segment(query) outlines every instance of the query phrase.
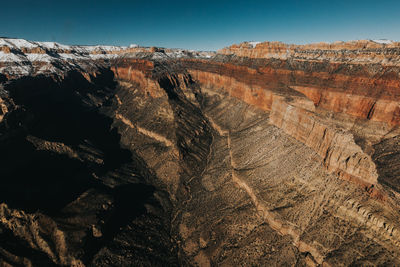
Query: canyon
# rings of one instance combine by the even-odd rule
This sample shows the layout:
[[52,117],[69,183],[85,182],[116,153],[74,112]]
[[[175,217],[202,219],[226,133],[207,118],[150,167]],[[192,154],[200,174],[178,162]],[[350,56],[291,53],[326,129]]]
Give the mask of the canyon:
[[400,43],[368,40],[300,45],[289,45],[278,42],[246,42],[213,52],[203,52],[153,47],[70,46],[46,42],[32,42],[20,39],[0,38],[0,262],[0,266],[300,266],[399,266],[400,259]]

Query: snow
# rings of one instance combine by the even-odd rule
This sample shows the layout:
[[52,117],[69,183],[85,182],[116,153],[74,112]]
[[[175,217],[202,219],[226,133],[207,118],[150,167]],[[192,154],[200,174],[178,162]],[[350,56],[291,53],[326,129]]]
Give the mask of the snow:
[[[128,48],[121,46],[104,46],[100,45],[90,46],[63,45],[56,42],[35,42],[22,39],[4,38],[0,38],[0,46],[6,46],[16,50],[21,50],[23,48],[33,49],[39,47],[46,51],[51,53],[44,54],[34,53],[28,53],[24,54],[20,53],[5,53],[0,51],[0,62],[21,62],[25,61],[36,62],[45,62],[50,63],[59,60],[65,60],[69,61],[74,60],[95,59],[106,58],[114,58],[118,56],[117,54],[110,54],[110,52],[115,52]],[[65,51],[71,51],[71,53],[61,53]]]
[[0,46],[5,46],[19,48],[34,48],[38,46],[36,43],[27,41],[28,40],[20,39],[4,38],[0,38]]
[[169,52],[165,53],[167,56],[175,58],[181,58],[185,56],[184,51],[182,50],[176,50],[172,52]]
[[45,62],[49,63],[53,61],[54,57],[52,57],[47,54],[38,54],[28,53],[26,54],[25,54],[28,60],[32,62],[32,61],[39,62]]
[[37,72],[38,73],[53,73],[57,71],[57,69],[52,65],[45,65],[41,67]]
[[55,42],[37,42],[37,44],[45,48],[50,49],[60,49],[67,50],[71,49],[71,46],[65,45],[60,44]]
[[11,53],[5,53],[1,51],[0,52],[0,62],[20,62],[24,61],[24,57],[23,56],[19,56],[15,54]]
[[13,75],[28,75],[31,73],[32,69],[32,67],[30,66],[25,66],[18,65],[14,66],[9,66],[2,68],[1,73],[7,73]]
[[392,40],[384,39],[375,39],[377,40],[372,40],[373,42],[381,44],[392,44],[393,42]]
[[78,47],[82,48],[88,52],[107,52],[118,51],[124,49],[126,49],[126,47],[120,46],[103,46],[98,45],[94,46],[80,46]]
[[61,59],[66,60],[81,60],[88,59],[88,56],[81,55],[77,54],[67,53],[61,53],[57,54],[59,55]]
[[[66,45],[60,44],[56,42],[35,42],[22,39],[0,38],[0,47],[7,47],[11,48],[11,52],[0,50],[1,73],[6,73],[19,76],[28,75],[31,73],[44,73],[62,71],[74,67],[82,61],[102,59],[111,59],[119,57],[119,54],[114,53],[127,48],[120,46],[104,46],[100,45],[88,46]],[[35,48],[41,48],[41,51],[46,53],[30,53],[29,50]],[[28,49],[28,53],[24,52],[24,49]]]
[[[213,52],[199,51],[192,50],[174,49],[170,49],[170,51],[165,53],[166,56],[173,58],[188,58],[192,57],[197,58],[210,58],[215,55]],[[155,55],[156,57],[153,56],[153,58],[162,58],[162,56],[160,55]]]
[[14,48],[31,48],[41,47],[48,50],[55,50],[59,49],[66,50],[74,50],[81,53],[89,53],[95,51],[105,51],[103,52],[117,51],[128,48],[127,47],[121,46],[97,45],[82,46],[70,45],[66,45],[60,44],[56,42],[39,42],[29,41],[22,39],[4,38],[0,38],[0,46],[6,46]]
[[164,54],[166,53],[159,52],[155,52],[154,54],[153,52],[152,59],[163,59],[168,58],[168,55]]
[[247,43],[249,44],[254,48],[255,48],[257,44],[261,43],[262,42],[252,41]]
[[90,58],[95,59],[111,59],[116,58],[120,55],[116,54],[90,54],[90,56],[89,54]]
[[[56,42],[35,42],[22,39],[0,38],[0,48],[5,46],[11,48],[9,53],[8,49],[4,49],[4,52],[0,50],[0,73],[5,73],[22,76],[34,73],[42,73],[62,71],[75,67],[79,65],[86,66],[94,60],[109,59],[114,59],[120,57],[135,57],[136,53],[128,54],[122,54],[117,52],[124,52],[128,47],[122,46],[115,46],[93,45],[89,46],[67,45],[60,44]],[[210,58],[216,53],[196,51],[189,51],[181,49],[169,49],[167,53],[161,52],[156,52],[151,54],[152,59],[183,58],[187,57],[202,58]],[[140,47],[136,44],[132,44],[128,48],[135,48]],[[40,52],[32,53],[33,48],[39,48]]]

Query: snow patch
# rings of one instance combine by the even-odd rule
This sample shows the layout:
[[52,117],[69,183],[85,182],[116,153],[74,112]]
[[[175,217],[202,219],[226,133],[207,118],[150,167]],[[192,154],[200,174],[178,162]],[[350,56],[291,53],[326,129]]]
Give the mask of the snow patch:
[[0,38],[0,46],[6,46],[16,48],[35,48],[39,46],[36,43],[32,42],[22,39],[3,38],[2,38]]
[[45,48],[50,49],[60,49],[67,50],[71,49],[71,46],[65,45],[60,44],[55,42],[37,42],[39,45]]
[[32,61],[41,62],[45,62],[49,63],[52,62],[53,57],[52,57],[47,54],[39,54],[27,53],[29,54],[25,54],[28,60],[32,62]]
[[127,48],[123,46],[105,46],[97,45],[95,46],[79,46],[79,47],[84,49],[88,52],[110,52],[122,50]]
[[7,73],[13,75],[20,75],[25,76],[30,74],[32,70],[32,68],[31,66],[21,65],[12,65],[14,66],[9,66],[5,67],[0,71],[3,73]]
[[91,59],[111,59],[116,58],[120,55],[116,54],[91,54],[89,55]]
[[80,55],[68,53],[60,53],[57,55],[59,55],[61,59],[66,60],[73,60],[82,59],[86,59],[89,57],[85,57]]
[[255,48],[257,44],[261,43],[262,42],[252,41],[247,43],[249,44],[253,47],[251,48]]
[[163,59],[168,58],[168,55],[164,54],[166,53],[159,52],[155,52],[154,54],[153,52],[152,59]]
[[21,56],[11,53],[5,53],[1,51],[0,52],[0,62],[21,62],[27,60],[22,56]]
[[392,44],[393,42],[392,40],[384,39],[375,39],[377,40],[372,40],[373,42],[381,44]]
[[[29,41],[22,39],[0,38],[0,47],[5,46],[10,48],[11,52],[4,52],[0,51],[1,73],[6,73],[18,76],[33,74],[55,72],[60,72],[80,66],[86,67],[92,64],[97,64],[93,60],[109,60],[121,57],[135,57],[136,53],[128,54],[120,54],[128,47],[124,46],[114,46],[92,45],[88,46],[74,45],[65,45],[54,42],[39,42]],[[183,58],[189,57],[198,58],[210,58],[216,54],[209,52],[193,51],[189,51],[181,49],[168,49],[167,52],[156,52],[151,54],[152,59]],[[129,48],[136,48],[141,46],[132,43]],[[33,50],[39,48],[40,52],[33,52]],[[254,46],[259,42],[251,42]]]

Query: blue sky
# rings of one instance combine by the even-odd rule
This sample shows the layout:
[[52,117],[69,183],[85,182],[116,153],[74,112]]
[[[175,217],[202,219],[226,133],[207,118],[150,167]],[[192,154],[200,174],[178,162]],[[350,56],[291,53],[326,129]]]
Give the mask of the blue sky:
[[119,1],[82,1],[71,0],[67,1],[15,0],[11,1],[3,1],[0,6],[0,36],[15,37],[41,41],[55,41],[67,44],[98,44],[127,45],[134,43],[145,46],[156,46],[202,50],[213,50],[244,41],[280,41],[299,44],[324,41],[367,39],[385,39],[400,40],[400,1],[387,0],[373,1],[369,0],[339,1],[330,0],[289,1],[277,0],[273,1],[205,0],[179,1],[175,0]]

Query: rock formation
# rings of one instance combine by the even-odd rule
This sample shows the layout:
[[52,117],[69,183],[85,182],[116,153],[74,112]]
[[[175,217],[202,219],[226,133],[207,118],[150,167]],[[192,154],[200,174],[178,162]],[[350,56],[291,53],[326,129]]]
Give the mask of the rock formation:
[[0,265],[137,266],[332,266],[363,265],[400,266],[400,156],[399,141],[400,107],[399,44],[392,42],[361,41],[297,46],[271,42],[234,45],[216,53],[139,47],[86,47],[34,42],[16,39],[0,39],[0,141],[1,154],[0,219]]

